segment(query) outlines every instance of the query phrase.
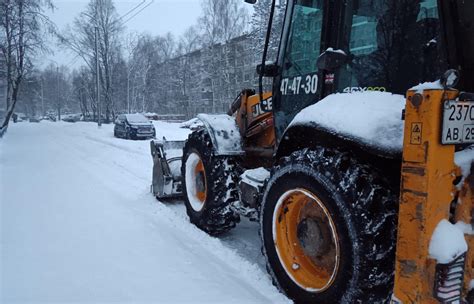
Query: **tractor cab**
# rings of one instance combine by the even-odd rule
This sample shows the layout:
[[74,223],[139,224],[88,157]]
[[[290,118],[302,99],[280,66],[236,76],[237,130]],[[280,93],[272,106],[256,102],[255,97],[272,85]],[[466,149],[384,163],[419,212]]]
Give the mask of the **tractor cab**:
[[296,114],[304,108],[332,93],[347,93],[372,91],[387,92],[404,95],[408,89],[420,83],[436,81],[449,68],[459,69],[461,73],[461,90],[473,90],[472,70],[473,66],[474,42],[473,21],[466,12],[473,11],[473,3],[468,1],[453,1],[440,7],[437,0],[380,0],[336,1],[314,0],[290,0],[287,5],[281,41],[277,61],[272,69],[259,69],[279,72],[265,75],[274,77],[273,94],[273,107],[277,142]]

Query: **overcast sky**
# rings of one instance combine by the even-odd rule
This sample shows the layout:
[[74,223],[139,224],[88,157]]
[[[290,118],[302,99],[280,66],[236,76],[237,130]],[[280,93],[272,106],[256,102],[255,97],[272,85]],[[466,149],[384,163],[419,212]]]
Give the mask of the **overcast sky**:
[[[177,37],[181,34],[190,26],[195,25],[197,20],[201,13],[201,9],[200,0],[145,0],[150,5],[128,22],[126,24],[126,32],[135,31],[140,33],[147,32],[153,35],[165,34],[170,31]],[[52,0],[56,7],[55,12],[47,12],[52,21],[56,23],[61,30],[68,24],[72,24],[73,19],[84,9],[89,0]],[[55,54],[46,57],[42,65],[48,65],[52,60],[59,64],[70,65],[76,67],[82,65],[81,59],[74,60],[75,55],[54,47]],[[144,0],[114,0],[117,11],[120,16],[124,15],[131,9]],[[132,16],[132,13],[126,17]]]

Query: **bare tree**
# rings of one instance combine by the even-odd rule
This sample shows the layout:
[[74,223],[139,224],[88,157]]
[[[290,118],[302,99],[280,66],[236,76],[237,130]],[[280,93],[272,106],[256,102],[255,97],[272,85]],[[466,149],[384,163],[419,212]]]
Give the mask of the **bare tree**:
[[[82,57],[91,70],[95,72],[95,66],[96,56],[99,56],[99,73],[101,86],[105,103],[105,118],[108,123],[113,115],[114,109],[112,94],[113,95],[112,77],[113,63],[118,60],[120,35],[123,29],[123,27],[112,0],[91,0],[87,6],[86,10],[78,17],[75,20],[72,28],[69,28],[64,34],[58,34],[61,42]],[[95,50],[96,38],[98,45],[98,55]]]
[[[250,36],[252,39],[252,49],[255,54],[262,55],[271,9],[271,0],[260,0],[253,6],[254,10],[251,20],[251,25]],[[276,7],[272,26],[270,34],[269,48],[267,56],[268,60],[272,61],[276,60],[277,50],[278,52],[279,42],[283,25],[283,20],[286,6],[285,1],[281,0]]]
[[4,135],[8,127],[9,121],[14,111],[18,98],[19,90],[25,75],[32,66],[31,58],[36,54],[44,49],[44,44],[45,30],[51,26],[51,21],[43,14],[46,7],[53,9],[53,6],[50,0],[2,0],[0,3],[0,14],[2,35],[0,37],[0,48],[6,67],[7,90],[6,101],[7,113],[0,127],[0,138]]
[[178,44],[176,52],[179,57],[178,66],[177,68],[178,72],[176,76],[178,81],[181,88],[182,94],[185,100],[183,101],[187,101],[187,85],[190,80],[190,74],[189,70],[190,66],[190,58],[189,54],[197,49],[200,37],[201,37],[194,27],[189,27],[185,32],[181,38]]
[[203,33],[204,47],[208,49],[207,61],[206,68],[203,72],[205,74],[204,81],[212,95],[212,112],[218,111],[215,107],[220,108],[219,104],[224,102],[224,100],[216,100],[218,91],[224,89],[228,89],[229,85],[233,80],[235,76],[233,67],[236,62],[232,62],[235,58],[232,53],[232,50],[227,47],[229,42],[234,38],[242,35],[246,28],[247,11],[243,7],[241,1],[237,0],[221,1],[223,0],[202,0],[203,15],[199,20]]
[[126,95],[127,95],[126,99],[127,113],[131,113],[131,98],[130,94],[132,73],[135,71],[137,61],[133,60],[133,59],[138,47],[139,35],[135,33],[130,33],[132,34],[127,35],[125,42],[125,46],[127,65],[127,80]]
[[203,15],[199,20],[203,33],[204,43],[208,45],[225,42],[242,34],[246,27],[247,11],[242,6],[240,0],[228,0],[224,1],[220,0],[202,0],[202,5]]
[[73,74],[72,84],[73,88],[72,87],[73,94],[76,100],[79,104],[80,110],[83,116],[84,120],[97,120],[97,105],[95,97],[95,85],[94,80],[88,68],[82,66],[78,71],[74,71]]

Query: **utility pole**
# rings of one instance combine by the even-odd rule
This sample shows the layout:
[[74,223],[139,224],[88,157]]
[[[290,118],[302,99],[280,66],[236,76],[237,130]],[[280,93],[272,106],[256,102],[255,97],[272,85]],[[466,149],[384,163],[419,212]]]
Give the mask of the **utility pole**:
[[129,115],[131,113],[130,102],[130,73],[131,72],[127,71],[127,110]]
[[99,69],[99,61],[98,42],[98,27],[96,24],[95,29],[95,43],[96,63],[96,91],[97,95],[98,113],[98,127],[101,127],[101,111],[100,92],[100,88]]
[[46,116],[45,115],[44,100],[44,83],[43,76],[41,76],[41,94],[42,110],[42,117]]
[[100,74],[99,59],[99,47],[98,43],[99,37],[99,24],[98,20],[99,10],[101,7],[101,2],[100,0],[96,0],[95,15],[95,42],[96,64],[96,81],[97,93],[98,115],[98,127],[100,128],[102,124],[101,117],[101,110],[100,89],[100,77],[99,72]]
[[61,103],[60,96],[59,79],[59,66],[57,66],[57,103],[58,117],[58,121],[61,121]]

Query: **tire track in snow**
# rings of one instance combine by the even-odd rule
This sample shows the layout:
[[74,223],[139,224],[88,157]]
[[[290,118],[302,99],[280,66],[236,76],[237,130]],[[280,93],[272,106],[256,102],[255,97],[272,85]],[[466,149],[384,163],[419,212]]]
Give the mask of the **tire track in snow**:
[[[170,205],[156,201],[152,195],[147,193],[151,178],[152,159],[148,151],[139,152],[145,147],[149,147],[148,141],[124,141],[122,145],[113,143],[84,131],[71,130],[67,134],[55,129],[54,141],[61,145],[71,153],[71,160],[76,162],[98,179],[103,175],[121,177],[103,181],[104,186],[128,200],[126,204],[120,203],[131,211],[148,220],[150,224],[158,232],[165,222],[166,226],[177,232],[175,238],[182,246],[191,252],[197,248],[205,251],[201,258],[211,261],[217,271],[223,271],[232,277],[241,272],[247,276],[247,280],[238,282],[264,302],[287,301],[272,285],[270,279],[264,269],[264,260],[260,253],[260,242],[258,236],[251,241],[245,238],[258,231],[252,231],[256,226],[252,223],[245,226],[241,223],[237,228],[221,238],[213,238],[193,226],[186,217],[183,206]],[[88,142],[73,140],[70,133],[74,133]],[[120,185],[121,181],[126,181],[128,185],[128,194]],[[94,165],[94,170],[90,170],[90,165]],[[108,153],[114,157],[107,158]],[[267,295],[273,295],[270,300]],[[145,172],[150,171],[149,177]],[[82,164],[83,160],[87,164]]]

